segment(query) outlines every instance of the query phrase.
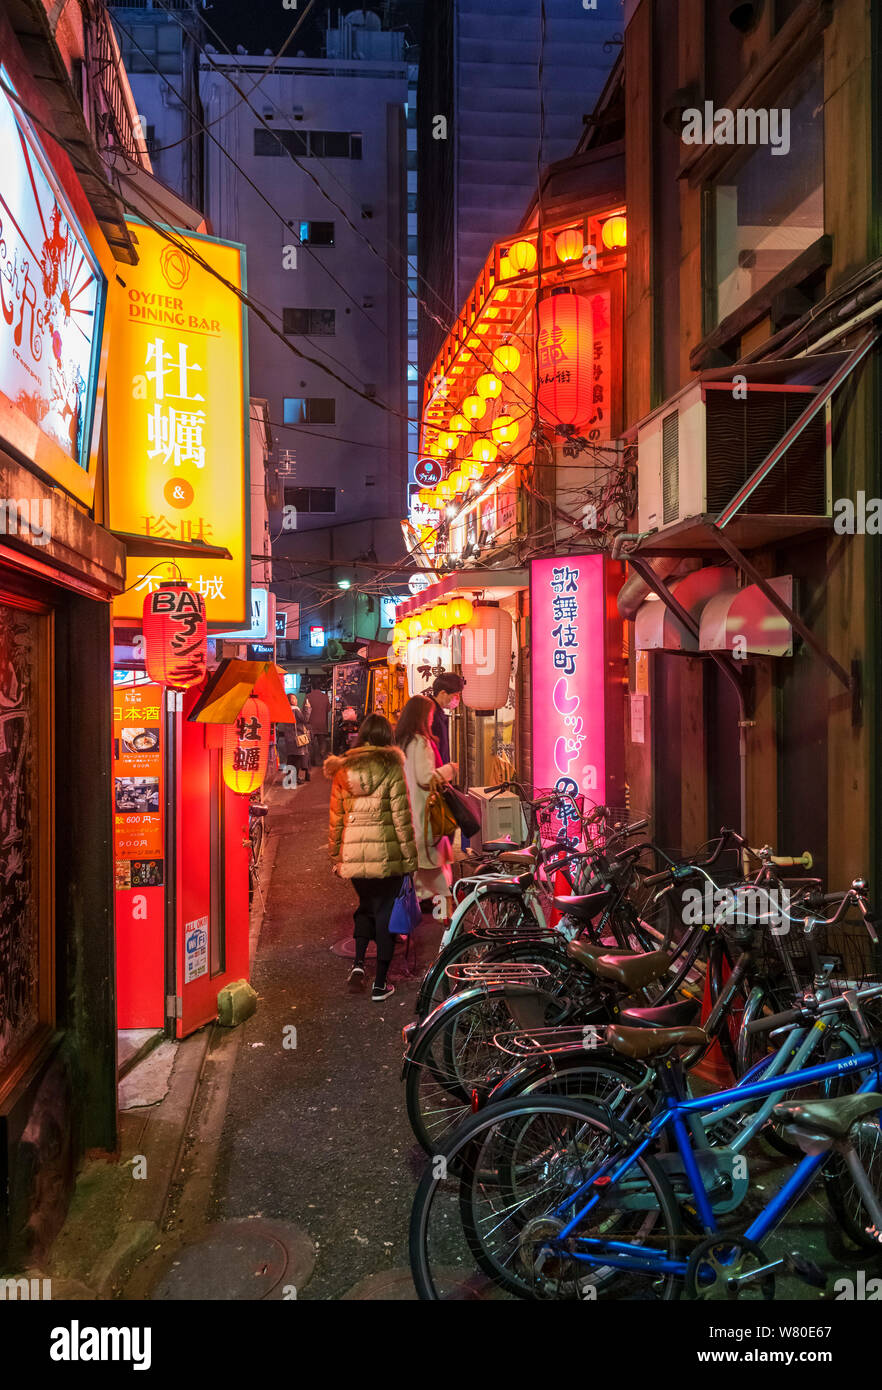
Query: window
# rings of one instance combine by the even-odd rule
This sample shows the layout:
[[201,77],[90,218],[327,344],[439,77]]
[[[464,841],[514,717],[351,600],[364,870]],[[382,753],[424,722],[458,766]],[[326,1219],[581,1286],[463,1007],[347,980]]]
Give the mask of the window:
[[[765,126],[757,121],[752,130],[745,119],[744,132],[756,142],[746,145],[715,180],[709,192],[710,328],[727,317],[824,234],[823,135],[823,80],[820,62],[816,62],[777,98],[774,119],[766,112],[756,112],[767,123],[768,143],[759,143]],[[784,153],[773,153],[772,138]]]
[[326,221],[301,221],[298,225],[298,232],[300,243],[312,246],[332,247],[335,245],[335,223]]
[[182,68],[182,30],[175,21],[150,24],[127,22],[128,35],[119,28],[118,34],[123,62],[127,70],[134,73],[180,73]]
[[418,196],[417,192],[407,192],[407,212],[414,214],[418,211],[418,204],[417,202]]
[[418,170],[417,150],[413,149],[407,149],[407,155],[406,166],[407,170]]
[[283,424],[335,424],[335,398],[283,398]]
[[362,156],[362,133],[327,131],[307,131],[284,128],[273,130],[260,126],[254,128],[254,155],[264,157],[281,157],[286,151],[297,158],[345,158],[361,160]]
[[407,238],[407,255],[410,257],[415,257],[418,252],[418,238],[414,235],[409,235]]
[[334,488],[301,487],[285,488],[284,494],[286,507],[292,505],[296,508],[298,513],[334,513],[336,509],[336,492]]
[[299,335],[322,336],[335,334],[335,309],[325,309],[283,308],[283,333],[287,335]]

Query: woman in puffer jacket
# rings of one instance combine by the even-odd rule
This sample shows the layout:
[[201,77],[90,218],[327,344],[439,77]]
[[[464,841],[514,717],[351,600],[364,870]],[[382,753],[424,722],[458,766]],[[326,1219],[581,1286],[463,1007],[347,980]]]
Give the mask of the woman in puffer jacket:
[[388,931],[389,918],[405,874],[416,871],[418,860],[402,752],[393,745],[393,728],[383,716],[370,715],[361,725],[357,744],[342,757],[330,756],[324,763],[324,775],[332,780],[328,844],[335,874],[351,880],[360,901],[354,914],[355,962],[348,981],[349,992],[363,992],[365,984],[365,962],[368,940],[376,940],[377,968],[371,999],[384,1000],[395,991],[387,978],[396,940]]

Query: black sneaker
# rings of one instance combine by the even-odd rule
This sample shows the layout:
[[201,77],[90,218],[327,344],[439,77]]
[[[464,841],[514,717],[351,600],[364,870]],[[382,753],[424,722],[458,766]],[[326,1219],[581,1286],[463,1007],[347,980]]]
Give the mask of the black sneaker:
[[363,967],[354,966],[348,979],[347,988],[350,993],[363,993],[365,989],[366,981],[365,971]]
[[384,1000],[395,993],[395,986],[388,982],[385,985],[379,986],[375,983],[373,987],[371,997],[373,1001],[380,1001]]

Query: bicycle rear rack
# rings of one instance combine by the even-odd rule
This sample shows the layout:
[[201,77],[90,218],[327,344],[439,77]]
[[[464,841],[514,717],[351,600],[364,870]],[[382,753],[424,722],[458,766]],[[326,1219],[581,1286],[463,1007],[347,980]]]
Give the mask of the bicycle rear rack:
[[493,1036],[493,1043],[501,1051],[520,1060],[526,1057],[545,1056],[563,1050],[582,1049],[589,1051],[605,1044],[606,1025],[577,1024],[512,1030],[501,1032]]
[[445,968],[445,974],[454,982],[461,985],[495,983],[517,985],[532,985],[550,977],[550,971],[540,964],[524,963],[503,963],[468,962],[449,965]]

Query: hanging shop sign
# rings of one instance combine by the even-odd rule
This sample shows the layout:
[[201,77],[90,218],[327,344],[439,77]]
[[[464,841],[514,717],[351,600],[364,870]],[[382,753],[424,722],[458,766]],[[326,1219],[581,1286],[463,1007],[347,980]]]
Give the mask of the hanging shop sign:
[[251,587],[250,608],[251,617],[250,626],[230,631],[224,630],[220,635],[226,640],[259,640],[266,639],[271,629],[270,624],[271,594],[266,588]]
[[420,459],[414,467],[414,479],[420,486],[433,486],[440,482],[444,471],[440,462],[436,459],[426,457]]
[[582,295],[560,293],[538,303],[537,374],[538,407],[542,418],[552,425],[582,425],[592,413],[593,315],[590,303]]
[[[531,622],[533,775],[535,785],[599,802],[606,801],[605,695],[605,621],[603,556],[597,555],[533,560],[531,567]],[[564,809],[561,828],[565,833],[574,810]]]
[[[213,630],[238,628],[247,620],[249,577],[246,330],[244,303],[218,276],[236,288],[244,286],[244,250],[235,244],[176,230],[167,237],[135,221],[128,225],[137,244],[139,264],[127,268],[111,297],[111,346],[107,383],[109,521],[110,529],[154,540],[160,557],[162,541],[196,543],[229,549],[232,559],[174,556],[182,575],[205,599],[208,623]],[[114,601],[115,617],[140,617],[143,596],[168,578],[154,556],[128,559],[127,592]]]
[[311,625],[309,631],[309,642],[310,648],[317,649],[322,649],[325,645],[325,630],[323,626],[315,625]]
[[142,618],[146,670],[151,679],[177,690],[184,690],[197,683],[205,676],[207,664],[207,629],[204,597],[184,583],[166,583],[144,597]]
[[91,449],[107,283],[98,262],[52,170],[41,143],[17,103],[5,94],[14,87],[7,69],[0,64],[0,226],[0,437],[81,502],[92,504],[97,456]]
[[115,681],[113,690],[115,886],[117,890],[143,889],[161,886],[163,882],[162,759],[162,687],[157,683],[140,681],[131,673],[126,673],[128,680]]

